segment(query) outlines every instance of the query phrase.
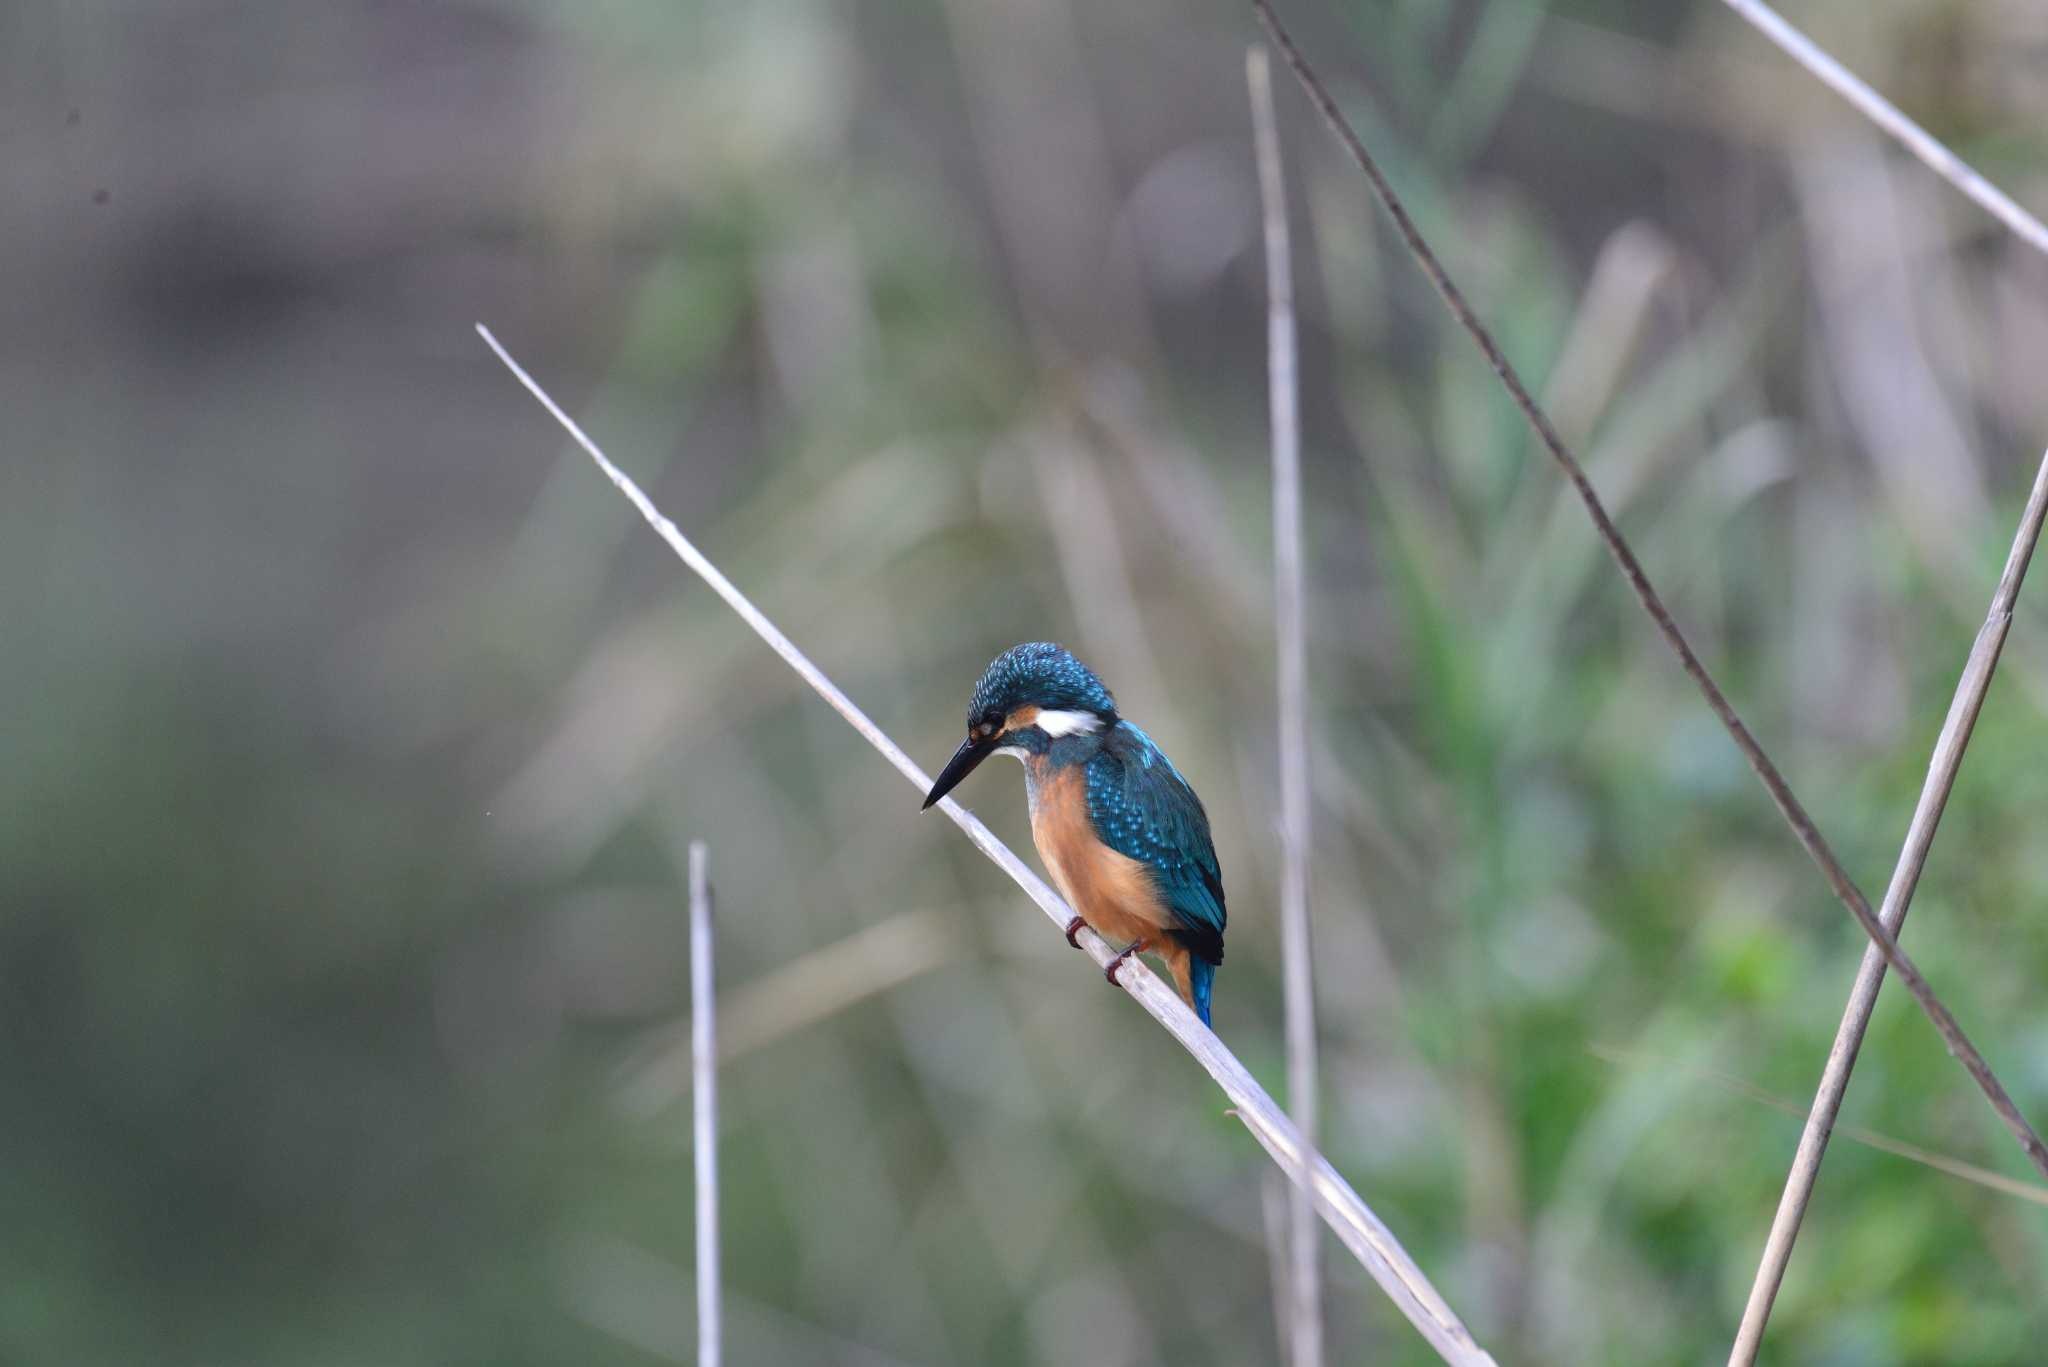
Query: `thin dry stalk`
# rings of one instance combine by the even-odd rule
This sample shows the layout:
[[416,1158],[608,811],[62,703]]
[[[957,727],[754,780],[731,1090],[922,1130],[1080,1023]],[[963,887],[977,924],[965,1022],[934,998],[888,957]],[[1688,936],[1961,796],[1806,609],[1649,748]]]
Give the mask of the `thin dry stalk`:
[[[874,723],[711,563],[550,397],[509,354],[486,327],[478,323],[477,332],[510,371],[589,456],[657,533],[779,656],[922,793],[930,787],[931,778]],[[1319,1213],[1368,1273],[1446,1362],[1472,1365],[1493,1363],[1399,1242],[1326,1159],[1313,1158],[1313,1180]],[[1122,969],[1117,982],[1197,1060],[1233,1102],[1235,1115],[1291,1178],[1299,1175],[1304,1148],[1293,1124],[1234,1055],[1183,1003],[1177,991],[1133,958]],[[1073,915],[1064,902],[972,813],[948,797],[939,806],[974,845],[1017,883],[1062,931]],[[1116,949],[1086,928],[1079,941],[1097,964],[1106,966]]]
[[[1845,1125],[1836,1127],[1836,1136],[1935,1170],[1962,1181],[2041,1206],[2048,1206],[2048,1187],[2024,1181],[1859,1126]],[[1588,1053],[1611,1063],[1666,1072],[1675,1069],[1791,1117],[1802,1118],[1808,1113],[1793,1100],[1771,1093],[1723,1070],[1683,1065],[1635,1051],[1599,1044],[1587,1045]]]
[[[1311,821],[1308,738],[1297,351],[1286,193],[1267,51],[1254,44],[1246,55],[1261,200],[1268,292],[1269,402],[1272,446],[1278,713],[1283,869],[1280,903],[1289,1109],[1306,1147],[1313,1151],[1318,1135],[1318,1080],[1309,888]],[[1290,1193],[1288,1303],[1290,1361],[1297,1367],[1321,1367],[1323,1350],[1319,1240],[1306,1181],[1298,1181]]]
[[1276,1339],[1281,1362],[1289,1358],[1291,1296],[1287,1287],[1290,1273],[1287,1255],[1289,1246],[1290,1194],[1298,1188],[1276,1172],[1269,1170],[1263,1174],[1260,1184],[1260,1203],[1263,1231],[1266,1243]]
[[[2048,512],[2048,452],[2044,454],[1985,621],[1976,636],[1930,760],[1928,771],[1882,906],[1881,921],[1887,932],[1896,937],[1907,913],[2006,638],[2017,597]],[[1731,1367],[1755,1362],[1768,1318],[1782,1280],[1886,971],[1885,957],[1872,945],[1864,955],[1779,1203],[1730,1358]]]
[[1371,155],[1265,0],[1250,2],[1322,117],[1366,176],[1417,263],[1458,323],[1478,346],[1538,438],[1574,488],[1600,536],[1633,592],[1771,797],[1807,854],[1936,1027],[1950,1053],[1964,1065],[2037,1170],[2048,1178],[2048,1150],[1954,1018],[1883,925],[1842,866],[1775,765],[1740,718],[1677,625],[1579,463],[1443,267]]
[[688,850],[695,1188],[698,1367],[720,1367],[722,1341],[717,1140],[717,1064],[713,919],[713,896],[708,873],[708,849],[702,841],[692,841]]
[[1809,72],[1906,147],[1916,157],[2036,249],[2048,254],[2048,226],[2013,200],[1760,0],[1723,0],[1731,8]]
[[[717,1028],[718,1060],[722,1067],[945,965],[959,952],[945,919],[927,911],[905,911],[801,956],[728,993],[720,1006]],[[619,1103],[630,1113],[646,1118],[677,1102],[693,1081],[690,1030],[667,1024],[651,1032],[619,1068]]]

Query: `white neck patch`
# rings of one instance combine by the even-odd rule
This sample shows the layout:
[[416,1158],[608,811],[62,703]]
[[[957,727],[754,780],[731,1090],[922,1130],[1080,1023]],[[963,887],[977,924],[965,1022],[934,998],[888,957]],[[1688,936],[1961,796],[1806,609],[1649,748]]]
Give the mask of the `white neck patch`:
[[1041,710],[1035,719],[1034,724],[1055,739],[1074,734],[1088,734],[1100,730],[1103,724],[1102,719],[1091,711]]

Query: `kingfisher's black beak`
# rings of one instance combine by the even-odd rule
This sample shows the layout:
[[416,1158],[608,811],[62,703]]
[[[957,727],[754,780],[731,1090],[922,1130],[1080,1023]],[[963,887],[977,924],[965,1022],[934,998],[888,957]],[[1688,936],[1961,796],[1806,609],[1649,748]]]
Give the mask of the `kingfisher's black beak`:
[[986,758],[995,751],[1001,739],[1000,734],[983,739],[977,739],[971,736],[958,748],[939,774],[920,810],[928,810],[962,781]]

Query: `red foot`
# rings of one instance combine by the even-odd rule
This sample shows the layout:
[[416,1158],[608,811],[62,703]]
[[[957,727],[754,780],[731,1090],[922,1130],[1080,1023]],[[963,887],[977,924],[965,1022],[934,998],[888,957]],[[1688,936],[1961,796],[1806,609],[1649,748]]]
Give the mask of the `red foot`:
[[1122,950],[1104,968],[1106,980],[1113,986],[1120,986],[1118,975],[1124,963],[1147,946],[1143,940],[1134,943]]
[[1079,949],[1077,938],[1079,932],[1086,924],[1082,917],[1075,915],[1067,924],[1065,929],[1066,939],[1070,946]]

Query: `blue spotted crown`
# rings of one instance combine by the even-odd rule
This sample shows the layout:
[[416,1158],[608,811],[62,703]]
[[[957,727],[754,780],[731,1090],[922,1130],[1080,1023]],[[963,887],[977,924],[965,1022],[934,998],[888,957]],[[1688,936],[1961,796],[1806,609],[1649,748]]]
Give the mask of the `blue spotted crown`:
[[1034,705],[1044,709],[1087,711],[1111,720],[1116,717],[1115,699],[1099,679],[1068,650],[1052,642],[1036,642],[1017,645],[999,655],[988,667],[974,689],[968,713],[969,727],[987,715],[1006,716],[1021,706]]

